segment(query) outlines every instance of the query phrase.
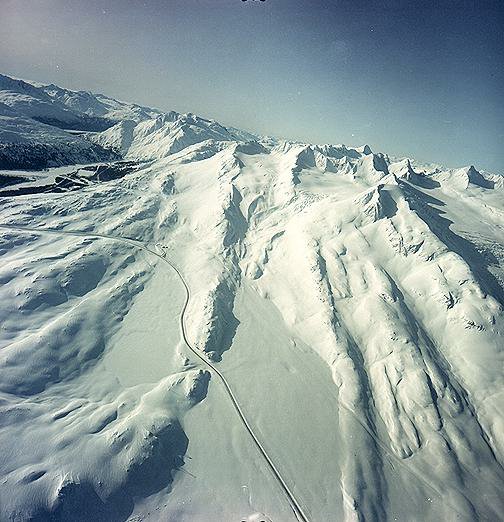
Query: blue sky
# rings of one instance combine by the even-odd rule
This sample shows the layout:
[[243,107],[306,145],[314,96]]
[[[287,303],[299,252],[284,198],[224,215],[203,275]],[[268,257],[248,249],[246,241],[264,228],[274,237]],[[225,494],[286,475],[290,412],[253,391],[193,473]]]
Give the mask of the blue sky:
[[257,132],[318,143],[370,144],[373,150],[456,166],[471,165],[504,174],[504,9],[501,2],[477,1],[383,1],[247,0],[136,0],[0,0],[0,69],[4,73],[78,89],[92,90],[143,104],[215,118],[221,122]]

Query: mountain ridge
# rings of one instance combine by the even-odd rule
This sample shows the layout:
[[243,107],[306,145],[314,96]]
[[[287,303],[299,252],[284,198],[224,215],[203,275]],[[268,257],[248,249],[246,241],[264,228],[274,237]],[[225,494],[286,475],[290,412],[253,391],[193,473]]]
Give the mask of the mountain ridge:
[[[344,145],[323,144],[315,145],[303,142],[262,136],[221,124],[215,120],[203,118],[190,113],[167,112],[129,102],[119,101],[102,94],[97,94],[90,91],[76,91],[51,84],[44,84],[0,74],[0,107],[12,111],[6,117],[23,117],[33,121],[34,129],[29,132],[39,136],[32,141],[46,149],[54,140],[53,128],[69,131],[83,131],[83,136],[68,135],[68,140],[76,142],[76,147],[87,149],[89,142],[103,148],[104,160],[112,153],[124,157],[133,143],[133,129],[138,126],[139,143],[137,149],[146,149],[146,133],[159,134],[150,136],[150,140],[160,142],[160,137],[164,138],[166,143],[159,145],[159,150],[152,150],[151,157],[157,157],[179,151],[186,146],[210,139],[223,139],[227,141],[264,141],[277,143],[284,142],[314,147],[328,157],[335,158],[342,154],[368,154],[372,152],[370,146],[348,147]],[[27,140],[28,132],[15,138],[4,129],[8,126],[13,127],[12,122],[0,121],[0,140],[4,143]],[[437,164],[424,164],[411,159],[419,170],[452,170]],[[27,100],[14,95],[16,90],[30,93],[41,99]],[[53,166],[61,166],[73,162],[63,157],[58,164],[48,162]],[[393,158],[389,163],[405,158]],[[22,159],[17,168],[23,169]],[[46,127],[37,126],[36,123],[46,124]],[[174,124],[171,128],[166,128],[168,123]],[[85,131],[94,131],[86,136]],[[125,132],[131,139],[122,136]],[[9,153],[3,150],[4,158]],[[9,165],[15,164],[12,157]],[[79,163],[86,163],[86,157]],[[486,173],[493,178],[495,174]],[[139,157],[132,152],[132,156]]]

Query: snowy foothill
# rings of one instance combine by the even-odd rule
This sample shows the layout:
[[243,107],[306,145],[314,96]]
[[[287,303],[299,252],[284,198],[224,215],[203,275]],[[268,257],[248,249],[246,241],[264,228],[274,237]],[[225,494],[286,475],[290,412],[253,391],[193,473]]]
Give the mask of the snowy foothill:
[[470,166],[452,169],[389,156],[365,146],[313,145],[257,136],[190,114],[167,113],[95,95],[0,76],[0,447],[0,520],[33,521],[206,521],[503,520],[504,458],[504,178]]

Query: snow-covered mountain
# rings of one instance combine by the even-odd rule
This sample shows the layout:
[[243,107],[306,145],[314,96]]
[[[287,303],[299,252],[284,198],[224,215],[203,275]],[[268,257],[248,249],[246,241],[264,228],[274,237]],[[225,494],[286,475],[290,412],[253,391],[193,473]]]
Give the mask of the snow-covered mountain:
[[[0,77],[0,232],[0,447],[0,520],[207,521],[504,520],[504,235],[503,178],[469,167],[451,169],[392,158],[366,146],[314,145],[263,138],[191,114],[165,113],[96,95]],[[46,171],[7,169],[50,166]],[[31,160],[38,149],[41,161]]]
[[234,129],[228,129],[216,122],[198,117],[192,114],[164,113],[158,110],[115,100],[100,94],[95,94],[85,91],[72,91],[51,85],[44,85],[0,75],[0,169],[35,169],[96,161],[111,161],[125,155],[140,160],[153,159],[179,151],[187,146],[209,139],[217,141],[257,139],[252,134]]

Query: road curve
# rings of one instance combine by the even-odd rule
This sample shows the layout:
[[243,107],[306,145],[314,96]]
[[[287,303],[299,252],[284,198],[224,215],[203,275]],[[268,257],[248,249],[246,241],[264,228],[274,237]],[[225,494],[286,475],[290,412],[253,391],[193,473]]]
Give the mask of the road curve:
[[286,495],[290,505],[297,519],[301,522],[309,522],[309,518],[305,514],[303,510],[260,441],[254,432],[225,377],[222,373],[214,364],[192,345],[188,338],[185,323],[185,315],[190,299],[190,289],[179,268],[162,253],[157,252],[139,241],[129,238],[77,230],[40,228],[12,225],[0,224],[0,229],[14,230],[42,235],[47,234],[65,235],[98,239],[106,239],[125,243],[149,253],[160,259],[175,271],[185,289],[185,301],[180,314],[180,329],[183,340],[187,347],[202,363],[219,377],[234,408],[242,423],[279,484]]

